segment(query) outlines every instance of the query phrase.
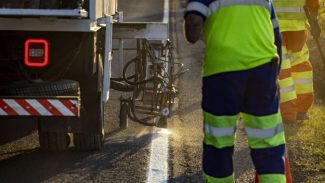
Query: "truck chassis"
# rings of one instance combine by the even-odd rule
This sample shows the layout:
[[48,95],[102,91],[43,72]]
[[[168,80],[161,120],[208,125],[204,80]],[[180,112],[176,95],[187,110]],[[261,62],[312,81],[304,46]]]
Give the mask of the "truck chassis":
[[[37,9],[5,8],[0,9],[0,39],[2,43],[0,47],[3,51],[0,55],[1,68],[0,73],[0,120],[11,118],[19,120],[28,119],[38,121],[39,140],[41,149],[60,151],[68,148],[73,134],[73,143],[78,150],[98,150],[102,148],[104,140],[104,107],[109,98],[109,93],[111,86],[111,64],[113,47],[112,40],[137,39],[137,54],[134,64],[134,75],[132,80],[124,71],[123,78],[112,80],[113,89],[124,91],[123,87],[132,92],[132,97],[128,99],[122,99],[121,108],[121,127],[127,127],[126,120],[128,116],[137,121],[147,125],[154,125],[167,126],[167,117],[175,94],[174,79],[180,72],[174,73],[174,65],[171,53],[171,47],[168,41],[168,23],[131,23],[123,22],[123,14],[117,11],[117,4],[115,0],[90,0],[85,2],[79,1],[74,9]],[[28,59],[36,54],[45,55],[49,57],[40,62],[30,63]],[[145,104],[145,96],[151,92],[151,99],[149,105]],[[118,51],[123,54],[123,45],[120,44]],[[149,122],[150,115],[159,119]],[[139,117],[138,113],[145,114],[145,117]],[[39,67],[45,60],[49,62]],[[125,71],[130,65],[125,64]],[[28,45],[34,45],[33,49]]]

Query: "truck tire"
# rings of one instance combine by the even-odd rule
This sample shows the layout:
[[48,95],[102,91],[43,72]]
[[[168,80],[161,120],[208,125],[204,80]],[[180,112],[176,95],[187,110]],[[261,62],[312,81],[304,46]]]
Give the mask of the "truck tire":
[[77,81],[71,80],[60,80],[62,81],[50,82],[44,82],[29,84],[22,84],[13,86],[6,89],[0,90],[0,95],[9,96],[78,96],[79,94],[79,84]]
[[67,149],[68,149],[70,142],[70,137],[68,133],[60,132],[42,132],[40,129],[39,132],[39,142],[41,150],[48,151],[63,151]]
[[83,115],[89,115],[94,116],[95,121],[87,121],[88,124],[92,124],[96,126],[96,132],[88,132],[90,131],[78,132],[73,134],[74,136],[73,141],[75,146],[77,150],[84,151],[95,151],[99,150],[103,147],[104,141],[104,102],[103,102],[101,97],[101,93],[99,93],[100,96],[94,97],[96,98],[88,97],[88,98],[84,100],[85,106],[85,108],[97,109],[95,110],[89,110],[88,109],[87,114],[80,114]]
[[[82,68],[83,74],[79,76],[78,82],[80,80],[81,105],[80,116],[77,122],[78,126],[73,132],[74,137],[73,140],[76,149],[80,151],[97,151],[103,148],[104,142],[104,103],[102,91],[103,87],[104,74],[102,69],[104,65],[103,57],[104,53],[102,52],[92,51],[95,49],[104,51],[104,49],[99,49],[96,46],[97,41],[95,39],[99,40],[104,41],[104,40],[100,32],[95,33],[91,33],[82,47],[81,57],[85,58]],[[94,64],[93,60],[95,57],[97,61],[96,66],[92,65]],[[94,68],[98,68],[95,74],[93,71]],[[102,32],[105,29],[101,29]]]
[[84,133],[75,133],[74,136],[74,144],[77,149],[77,150],[84,151],[94,151],[99,150],[102,148],[104,140],[102,139],[104,138],[102,134]]

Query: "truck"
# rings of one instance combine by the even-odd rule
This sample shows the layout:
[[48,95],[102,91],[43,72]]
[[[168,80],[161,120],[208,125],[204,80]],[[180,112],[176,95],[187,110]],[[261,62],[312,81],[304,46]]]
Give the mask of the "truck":
[[[168,39],[168,23],[131,23],[123,22],[123,13],[117,11],[117,0],[1,0],[0,5],[0,90],[0,122],[4,120],[32,120],[37,122],[40,148],[47,151],[59,151],[66,150],[72,141],[77,150],[101,150],[104,140],[104,107],[109,98],[109,93],[111,86],[111,66],[113,47],[113,39],[119,40],[119,45],[117,49],[119,55],[123,55],[123,39],[136,39],[140,42],[146,40],[152,40],[156,45],[164,45]],[[139,56],[144,44],[138,44],[135,49],[138,50],[138,63],[146,68],[137,73],[132,82],[133,86],[127,85],[128,91],[133,91],[133,99],[129,99],[125,104],[129,103],[139,96],[139,89],[143,90],[145,82],[134,82],[138,79],[148,78],[147,74],[153,74],[147,70],[155,65],[156,71],[158,65],[166,62],[154,62],[150,65],[146,55]],[[166,102],[162,104],[162,99],[157,99],[155,105],[151,105],[151,113],[153,108],[164,113],[163,117],[167,117]],[[165,102],[166,95],[161,95],[163,87],[165,92],[167,87],[173,87],[170,83],[162,86],[161,82],[154,85],[155,96],[163,97]],[[125,121],[131,112],[129,105],[122,105],[120,115],[125,127]],[[125,87],[126,83],[122,84],[115,80],[113,84],[117,89]],[[162,57],[161,46],[158,46],[154,53]],[[168,69],[173,68],[169,64]]]

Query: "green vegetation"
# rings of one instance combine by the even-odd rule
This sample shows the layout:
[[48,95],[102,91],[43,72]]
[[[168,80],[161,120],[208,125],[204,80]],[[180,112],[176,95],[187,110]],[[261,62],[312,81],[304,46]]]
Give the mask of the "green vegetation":
[[291,161],[294,177],[300,177],[299,180],[303,180],[309,182],[325,181],[325,107],[316,105],[310,110],[311,119],[307,121],[301,122],[294,124],[287,124],[287,137],[289,145],[290,152],[289,156]]

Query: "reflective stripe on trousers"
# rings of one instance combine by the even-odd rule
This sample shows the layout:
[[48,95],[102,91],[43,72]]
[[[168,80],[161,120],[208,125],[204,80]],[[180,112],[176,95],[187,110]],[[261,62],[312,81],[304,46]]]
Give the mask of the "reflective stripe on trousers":
[[299,94],[313,93],[313,80],[312,71],[305,71],[303,72],[293,72],[293,75],[295,87],[296,93]]
[[291,66],[297,65],[307,61],[309,61],[309,52],[308,48],[306,44],[303,45],[305,46],[303,46],[301,51],[294,52],[290,52],[289,50],[289,54],[291,62]]
[[297,94],[313,93],[313,70],[311,65],[309,61],[309,53],[307,45],[305,44],[303,48],[300,52],[296,52],[291,54],[291,60],[292,68],[291,68],[293,80],[294,80],[295,88]]
[[280,95],[280,103],[282,103],[290,101],[295,100],[297,97],[294,85],[294,81],[291,72],[291,62],[289,53],[287,51],[286,47],[282,46],[283,59],[282,62],[281,69],[279,77]]
[[307,112],[310,107],[312,106],[314,99],[313,77],[313,69],[311,63],[308,61],[299,64],[292,67],[292,73],[294,80],[295,84],[295,88],[297,95],[296,108],[297,112]]
[[279,111],[279,103],[278,88],[276,84],[278,69],[278,63],[274,59],[269,63],[250,70],[232,72],[217,74],[203,78],[202,99],[202,107],[204,111],[204,132],[203,155],[203,163],[204,181],[209,183],[220,182],[234,182],[233,171],[233,158],[236,124],[240,114],[241,114],[248,139],[249,146],[251,149],[251,155],[255,166],[260,175],[270,176],[274,182],[282,183],[284,179],[284,164],[283,160],[285,145],[284,147],[285,140],[281,117]]
[[[281,95],[280,98],[281,103],[289,101],[294,99],[295,97],[293,93],[293,85],[296,94],[300,94],[313,93],[313,76],[312,67],[309,61],[309,54],[308,50],[307,45],[304,45],[303,49],[299,52],[285,54],[285,48],[283,48],[284,52],[282,68],[281,69],[279,82]],[[289,66],[288,57],[289,56],[291,62],[291,66]],[[285,77],[282,75],[286,75]]]
[[[304,44],[301,51],[295,52],[290,52],[289,50],[287,55],[286,50],[283,46],[284,54],[283,66],[279,77],[280,93],[281,113],[284,121],[292,121],[296,120],[296,116],[297,112],[307,112],[311,106],[313,102],[314,98],[313,90],[313,76],[312,67],[309,61],[309,55],[308,48],[306,44]],[[288,61],[290,59],[290,67]]]
[[[252,150],[252,158],[256,166],[264,180],[273,180],[276,182],[283,182],[284,178],[284,165],[282,165],[282,157],[284,154],[284,130],[279,113],[260,117],[243,113],[242,117],[248,139],[249,146]],[[234,180],[232,161],[233,148],[235,139],[236,121],[240,115],[228,116],[216,116],[210,113],[204,112],[204,123],[205,121],[204,130],[205,134],[204,141],[204,150],[203,161],[204,165],[203,169],[204,173],[204,182],[209,183],[232,183]],[[260,151],[271,152],[264,154]],[[268,154],[272,156],[268,158]]]

